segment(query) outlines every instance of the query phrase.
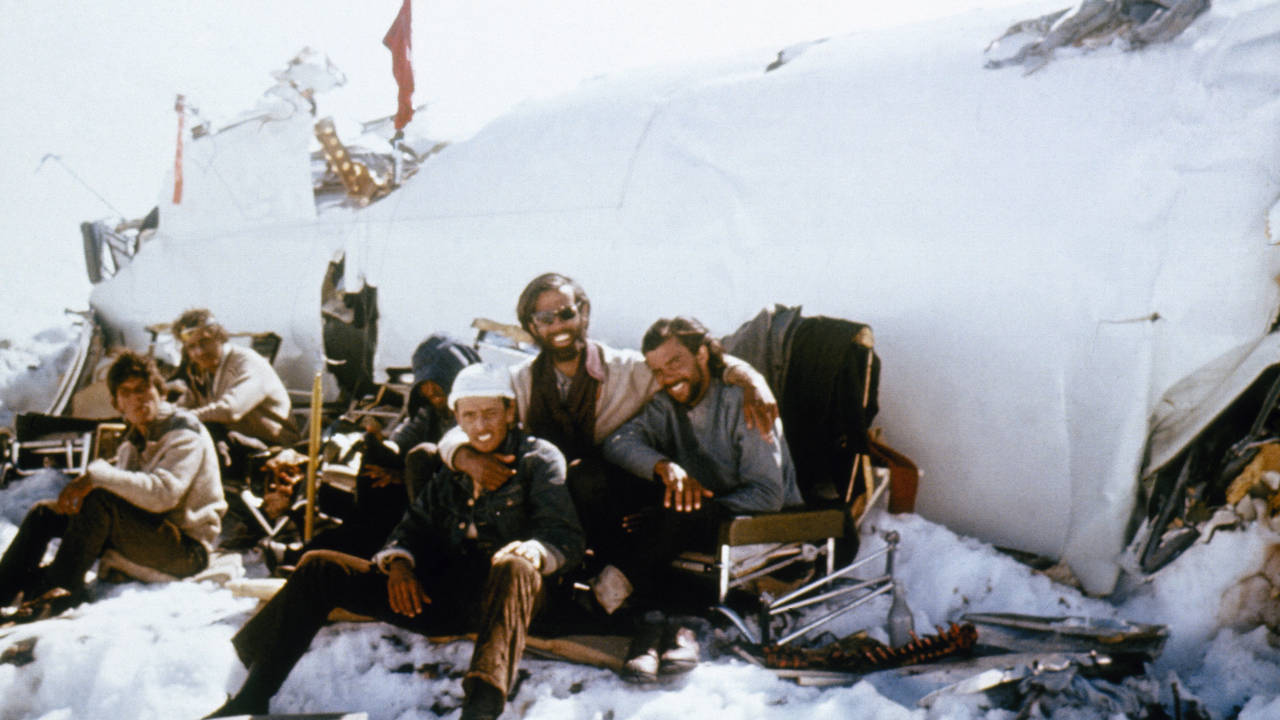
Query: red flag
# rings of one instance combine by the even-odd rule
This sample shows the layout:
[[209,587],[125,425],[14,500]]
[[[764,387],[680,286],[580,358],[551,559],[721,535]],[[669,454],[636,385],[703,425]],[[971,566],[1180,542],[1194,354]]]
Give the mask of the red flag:
[[411,60],[411,0],[403,0],[402,7],[383,40],[383,44],[391,51],[393,60],[392,69],[398,88],[398,109],[394,119],[396,131],[401,130],[413,118],[414,110],[411,104],[411,99],[414,89],[414,81]]

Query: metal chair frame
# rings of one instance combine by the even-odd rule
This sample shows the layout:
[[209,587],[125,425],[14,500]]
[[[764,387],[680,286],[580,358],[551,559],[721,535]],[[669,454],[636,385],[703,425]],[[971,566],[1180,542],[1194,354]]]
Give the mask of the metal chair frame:
[[[835,568],[835,540],[844,533],[826,536],[821,547],[809,545],[806,538],[788,543],[765,554],[779,559],[737,577],[733,576],[732,548],[746,543],[733,543],[733,531],[752,521],[769,521],[774,516],[737,517],[723,526],[715,569],[719,580],[719,603],[712,609],[728,618],[754,645],[784,645],[804,636],[877,597],[894,590],[893,564],[899,537],[892,532],[883,535],[886,547],[852,561],[840,569]],[[724,603],[729,591],[803,559],[813,560],[825,554],[825,574],[775,599],[764,592],[758,612],[760,634],[754,633],[740,615]],[[844,597],[846,602],[775,640],[770,637],[772,619],[783,614]],[[820,525],[831,520],[829,514],[841,515],[841,511],[828,510],[786,514],[789,520],[803,520],[809,515]],[[853,574],[881,557],[885,559],[883,572],[868,579],[860,579]],[[740,566],[761,559],[758,554],[735,563]]]

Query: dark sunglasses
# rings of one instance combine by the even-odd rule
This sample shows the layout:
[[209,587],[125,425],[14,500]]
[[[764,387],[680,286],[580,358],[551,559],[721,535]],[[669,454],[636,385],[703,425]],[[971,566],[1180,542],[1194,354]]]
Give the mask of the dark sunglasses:
[[532,313],[532,318],[538,325],[550,325],[557,319],[561,321],[570,321],[577,317],[578,311],[577,306],[569,305],[558,310],[536,311]]

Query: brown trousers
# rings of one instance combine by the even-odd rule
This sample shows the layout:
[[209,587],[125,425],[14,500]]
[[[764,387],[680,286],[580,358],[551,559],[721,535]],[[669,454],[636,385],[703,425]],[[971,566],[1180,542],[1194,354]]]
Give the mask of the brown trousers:
[[275,694],[335,607],[368,616],[427,635],[448,635],[477,630],[477,640],[466,679],[482,680],[506,694],[511,688],[526,641],[528,627],[543,598],[542,577],[530,563],[519,558],[507,558],[488,567],[473,563],[454,566],[419,579],[431,601],[415,619],[396,614],[389,605],[386,577],[368,560],[341,553],[321,550],[308,553],[280,592],[239,630],[231,642],[250,673],[236,698],[264,705]]
[[[85,574],[107,549],[113,549],[134,562],[177,577],[186,577],[207,567],[208,557],[204,546],[188,536],[162,515],[147,512],[106,490],[94,489],[86,496],[78,514],[64,515],[55,512],[53,500],[35,504],[25,517],[16,536],[0,560],[0,604],[9,604],[20,590],[29,598],[54,586],[76,592],[83,590]],[[39,567],[49,542],[56,537],[62,538],[53,562],[45,568]]]

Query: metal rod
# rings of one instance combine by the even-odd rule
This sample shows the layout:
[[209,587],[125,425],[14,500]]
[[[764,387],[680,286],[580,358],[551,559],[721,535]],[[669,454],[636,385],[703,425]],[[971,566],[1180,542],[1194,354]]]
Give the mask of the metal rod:
[[81,185],[121,218],[126,217],[120,211],[70,168],[70,167],[59,155],[51,153],[46,153],[42,158],[36,170],[37,174],[47,160],[52,159],[62,166],[67,173]]
[[800,600],[784,605],[776,603],[770,607],[770,614],[776,615],[790,610],[809,606],[833,598],[838,597],[886,582],[891,582],[892,578],[886,575],[871,580],[863,581],[854,585],[841,588],[817,595],[813,597]]
[[735,564],[740,566],[750,564],[760,559],[784,553],[793,555],[802,552],[801,546],[801,542],[786,544],[780,543],[766,550],[738,560]]
[[731,547],[726,544],[720,546],[720,564],[718,581],[719,585],[718,589],[720,602],[724,601],[731,586],[730,578],[731,570]]
[[800,558],[796,557],[797,553],[789,557],[746,574],[738,577],[730,583],[730,587],[737,587],[754,579],[795,563]]
[[886,549],[887,555],[885,565],[885,573],[891,577],[894,571],[896,552],[896,547],[900,540],[899,534],[895,531],[889,531],[882,536],[886,542]]
[[848,574],[889,551],[889,547],[887,546],[870,554],[861,560],[853,562],[837,571],[817,580],[811,582],[787,594],[774,603],[778,604],[785,603],[816,588]]
[[760,645],[760,638],[754,633],[753,633],[746,623],[735,611],[723,605],[718,605],[712,610],[719,612],[731,621],[745,637],[755,645]]
[[894,587],[891,583],[852,603],[810,623],[778,640],[777,645],[783,645],[836,618],[867,602],[877,596],[888,592]]

